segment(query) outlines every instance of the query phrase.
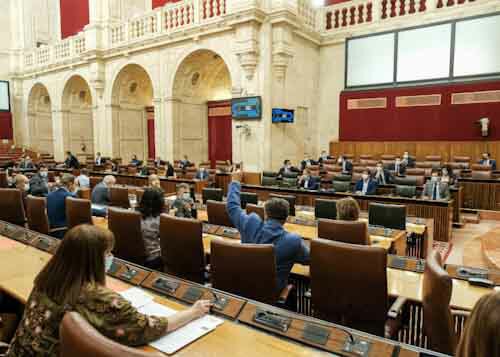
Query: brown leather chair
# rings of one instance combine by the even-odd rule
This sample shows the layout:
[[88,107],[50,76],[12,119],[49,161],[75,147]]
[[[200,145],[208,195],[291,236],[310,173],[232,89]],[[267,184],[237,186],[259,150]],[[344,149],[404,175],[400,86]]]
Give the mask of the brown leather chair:
[[264,206],[261,206],[253,204],[247,204],[246,206],[246,210],[247,214],[255,213],[256,214],[264,221],[265,219],[265,210]]
[[321,238],[346,243],[364,245],[370,245],[370,241],[366,222],[360,221],[348,221],[325,219],[318,219],[318,237]]
[[369,154],[361,154],[359,157],[360,160],[371,160],[373,159],[373,155]]
[[467,165],[470,161],[472,159],[468,156],[454,156],[452,159],[453,162],[467,163]]
[[160,233],[161,255],[164,265],[165,272],[184,279],[204,284],[206,267],[205,256],[203,244],[203,226],[201,221],[190,219],[174,217],[162,214],[160,218]]
[[453,315],[450,307],[450,303],[452,292],[452,280],[448,273],[443,269],[441,256],[439,251],[433,251],[428,256],[424,272],[423,279],[422,299],[423,305],[423,328],[428,340],[428,348],[435,351],[450,355],[454,355],[455,350],[457,343],[457,337],[454,331]]
[[112,357],[116,356],[131,357],[161,357],[163,354],[152,352],[147,352],[125,346],[110,339],[99,333],[86,319],[76,312],[66,313],[60,326],[60,357]]
[[50,230],[48,218],[46,208],[46,199],[43,197],[28,196],[26,200],[26,211],[28,227],[31,230],[44,234],[48,235]]
[[[401,308],[404,303],[404,299],[400,299],[388,310],[389,304],[387,286],[387,251],[383,248],[350,244],[326,240],[319,238],[311,241],[311,256],[310,267],[312,304],[315,315],[319,318],[384,337],[389,310],[394,317],[399,317]],[[395,336],[396,330],[391,327],[388,337]]]
[[425,174],[425,169],[421,168],[408,168],[405,174],[408,176],[424,176]]
[[142,236],[141,223],[142,216],[139,212],[131,211],[118,208],[108,208],[108,228],[115,234],[115,239],[114,254],[119,258],[141,265],[145,265],[147,256],[146,255],[145,244]]
[[115,186],[111,186],[109,189],[110,193],[110,205],[112,206],[124,208],[129,208],[130,206],[128,192],[128,188],[124,187]]
[[474,164],[471,166],[471,170],[474,171],[492,171],[492,167],[493,166],[489,165]]
[[366,171],[366,167],[364,166],[357,166],[353,168],[353,173],[362,173],[365,169]]
[[103,180],[102,179],[101,177],[96,177],[90,176],[92,177],[89,177],[90,184],[90,188],[92,189]]
[[276,198],[280,198],[285,200],[288,201],[290,207],[289,208],[289,215],[291,216],[295,216],[295,207],[296,197],[291,195],[286,195],[270,194],[269,197],[269,199]]
[[277,278],[274,248],[272,244],[244,244],[229,242],[222,239],[213,239],[211,242],[211,276],[212,286],[217,289],[225,291],[251,299],[270,304],[284,304],[294,286],[289,285],[280,292],[277,285]]
[[390,154],[384,154],[380,156],[380,158],[383,162],[384,160],[387,161],[394,161],[396,159],[396,155]]
[[25,226],[24,225],[26,221],[25,213],[23,196],[23,192],[17,189],[1,188],[0,191],[0,220],[7,221],[7,222],[21,226]]
[[68,197],[66,199],[66,208],[67,226],[68,230],[78,225],[85,224],[93,224],[92,217],[92,213],[91,202],[90,200]]
[[208,223],[218,225],[229,227],[234,227],[227,212],[226,203],[224,202],[220,202],[211,200],[207,200],[207,207]]
[[471,177],[474,179],[491,179],[492,177],[492,171],[471,171]]
[[88,188],[80,188],[79,190],[78,188],[77,194],[79,198],[84,199],[90,200],[91,196],[91,190]]
[[7,172],[5,171],[0,171],[0,188],[7,188],[8,186],[8,179]]
[[426,156],[425,157],[425,161],[430,162],[439,162],[439,164],[442,160],[442,156],[440,155],[428,155]]

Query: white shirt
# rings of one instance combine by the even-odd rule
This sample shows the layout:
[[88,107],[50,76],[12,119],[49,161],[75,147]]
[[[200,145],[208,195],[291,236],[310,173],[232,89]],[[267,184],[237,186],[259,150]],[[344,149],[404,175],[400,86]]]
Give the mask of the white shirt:
[[363,184],[362,191],[363,194],[366,194],[368,189],[369,180],[363,180]]

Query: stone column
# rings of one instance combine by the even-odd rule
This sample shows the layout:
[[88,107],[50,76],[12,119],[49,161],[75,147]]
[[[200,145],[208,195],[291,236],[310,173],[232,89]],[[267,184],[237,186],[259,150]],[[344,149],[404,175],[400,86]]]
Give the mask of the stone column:
[[53,108],[52,111],[53,139],[54,137],[54,157],[56,161],[64,161],[65,156],[64,151],[64,130],[63,115],[63,111],[59,108]]
[[162,129],[161,139],[164,146],[164,155],[162,151],[162,154],[166,159],[171,161],[172,163],[175,158],[175,149],[174,151],[175,143],[175,126],[174,122],[176,117],[177,106],[179,102],[178,98],[172,97],[165,97],[164,102],[164,117],[162,120],[163,124]]

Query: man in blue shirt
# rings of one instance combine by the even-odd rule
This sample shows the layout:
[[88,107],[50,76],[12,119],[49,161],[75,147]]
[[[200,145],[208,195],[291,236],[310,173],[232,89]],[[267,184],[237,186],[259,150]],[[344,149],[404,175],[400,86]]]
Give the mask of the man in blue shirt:
[[231,220],[240,233],[242,243],[257,244],[273,244],[276,258],[278,286],[280,291],[285,288],[288,282],[288,277],[292,268],[295,263],[305,264],[309,264],[309,250],[305,245],[302,239],[299,235],[285,231],[283,225],[286,221],[289,214],[289,203],[283,199],[275,198],[268,200],[265,204],[265,212],[266,220],[264,221],[255,213],[248,215],[241,209],[240,202],[240,196],[241,184],[240,186],[241,173],[237,173],[233,175],[233,180],[229,187],[229,191],[227,201],[227,210]]
[[[50,227],[51,229],[56,228],[61,228],[67,226],[66,215],[66,197],[75,197],[75,194],[73,192],[75,179],[73,175],[69,174],[63,174],[61,181],[61,186],[56,190],[50,193],[47,197],[47,211]],[[65,231],[58,231],[58,238],[63,238]]]

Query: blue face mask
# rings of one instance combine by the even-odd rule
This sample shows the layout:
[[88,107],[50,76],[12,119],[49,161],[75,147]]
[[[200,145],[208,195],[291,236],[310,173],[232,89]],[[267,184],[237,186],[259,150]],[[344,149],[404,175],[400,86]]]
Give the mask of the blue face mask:
[[107,254],[105,258],[105,271],[108,272],[111,268],[113,263],[114,257],[112,254]]

